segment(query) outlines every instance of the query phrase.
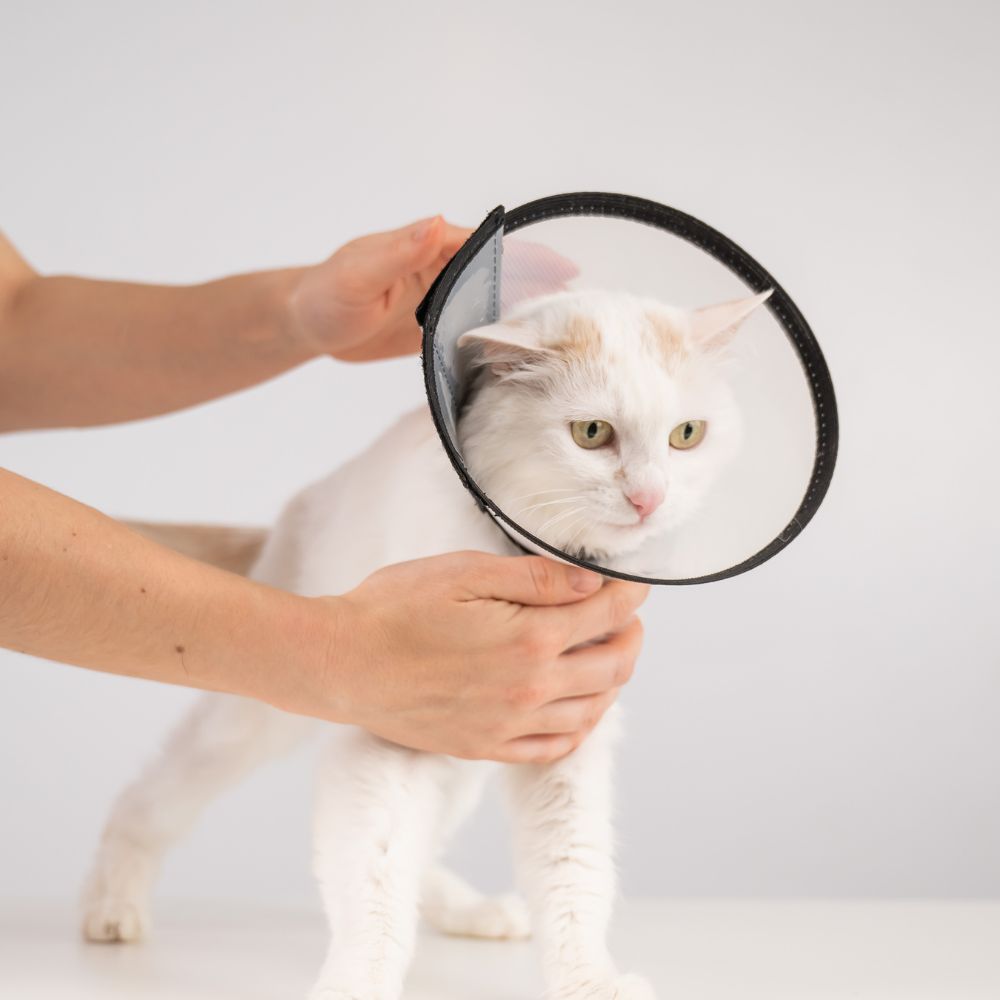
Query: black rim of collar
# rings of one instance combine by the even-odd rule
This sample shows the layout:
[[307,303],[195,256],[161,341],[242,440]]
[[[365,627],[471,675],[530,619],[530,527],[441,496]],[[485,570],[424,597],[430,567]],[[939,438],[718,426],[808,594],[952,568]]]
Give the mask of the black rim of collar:
[[[662,585],[683,585],[712,582],[734,577],[764,563],[786,547],[800,533],[816,513],[830,486],[838,452],[839,428],[835,393],[826,361],[810,327],[786,291],[759,263],[725,235],[686,213],[643,198],[623,194],[582,192],[544,197],[507,212],[498,205],[440,273],[417,310],[417,319],[423,329],[422,359],[425,388],[437,432],[455,470],[480,507],[512,528],[517,534],[560,559],[615,578]],[[781,325],[798,356],[809,385],[816,423],[816,448],[811,476],[800,506],[788,524],[774,540],[747,559],[727,569],[702,576],[679,579],[642,577],[616,571],[571,555],[532,535],[509,517],[481,490],[469,473],[446,429],[433,370],[433,343],[437,325],[449,295],[466,267],[501,227],[505,233],[561,216],[589,216],[617,217],[668,231],[703,250],[743,280],[756,293],[772,287],[774,291],[765,304]]]

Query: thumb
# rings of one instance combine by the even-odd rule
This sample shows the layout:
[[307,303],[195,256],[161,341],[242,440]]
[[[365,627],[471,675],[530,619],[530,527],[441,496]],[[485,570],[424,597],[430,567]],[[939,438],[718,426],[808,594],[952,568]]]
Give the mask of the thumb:
[[497,557],[497,561],[486,581],[491,588],[491,593],[482,595],[519,604],[540,606],[565,604],[578,601],[594,593],[602,587],[603,579],[598,573],[538,556],[516,556],[512,557]]

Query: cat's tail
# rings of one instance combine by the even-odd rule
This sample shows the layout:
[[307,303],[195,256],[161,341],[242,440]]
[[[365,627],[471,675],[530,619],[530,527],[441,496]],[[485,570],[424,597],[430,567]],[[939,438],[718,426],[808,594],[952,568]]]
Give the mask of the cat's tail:
[[257,560],[268,534],[268,529],[259,527],[195,524],[156,523],[124,520],[125,525],[153,541],[188,556],[241,575],[247,575]]

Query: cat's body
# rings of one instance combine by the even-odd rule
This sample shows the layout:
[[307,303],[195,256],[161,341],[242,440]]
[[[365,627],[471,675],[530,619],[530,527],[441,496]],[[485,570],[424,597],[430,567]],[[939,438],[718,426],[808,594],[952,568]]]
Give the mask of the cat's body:
[[[517,937],[528,933],[528,915],[518,898],[487,899],[437,864],[449,836],[475,805],[493,766],[400,748],[355,727],[328,726],[233,696],[206,694],[112,811],[85,898],[85,934],[96,941],[140,938],[148,922],[148,900],[160,859],[210,799],[271,755],[285,751],[318,729],[329,734],[318,782],[314,861],[332,931],[331,949],[312,996],[316,1000],[393,1000],[400,996],[414,941],[418,910],[444,931],[488,937]],[[311,596],[347,592],[382,565],[463,549],[515,555],[520,551],[476,505],[452,470],[425,409],[403,418],[368,450],[293,500],[268,538],[251,575],[269,584]],[[519,875],[540,947],[550,998],[602,1000],[648,1000],[653,992],[641,978],[617,975],[604,941],[615,891],[611,817],[611,749],[618,717],[612,710],[577,752],[555,764],[503,766],[513,815]],[[501,406],[489,397],[520,371],[557,364],[561,378],[573,374],[587,358],[602,370],[606,405],[629,408],[628,394],[612,402],[592,331],[557,360],[537,343],[526,355],[523,343],[489,354],[507,333],[491,327],[479,363],[490,370],[463,413],[471,468],[505,446],[502,438],[490,442],[487,407]],[[633,468],[621,468],[619,491],[632,491],[624,502],[600,482],[595,502],[612,517],[612,527],[593,531],[593,548],[613,557],[614,539],[648,537],[647,525],[669,486],[658,482],[656,464],[644,451]],[[484,477],[499,501],[526,494],[559,499],[602,474],[593,462],[570,483],[527,482],[487,471]],[[570,297],[556,304],[571,331],[573,315],[601,325],[588,302]],[[553,420],[558,423],[606,417],[577,397],[576,409]],[[636,429],[676,419],[669,411],[661,421],[650,393]],[[538,370],[533,381],[508,387],[537,403],[543,390]],[[571,525],[581,551],[587,551],[586,507]],[[758,303],[748,299],[734,320],[732,308],[715,318],[733,327]],[[618,420],[622,449],[637,448],[621,411]],[[560,338],[550,314],[548,335],[535,330],[552,347]],[[548,454],[549,475],[565,476],[554,454]],[[528,311],[515,329],[521,340],[534,315]],[[677,333],[695,355],[692,327]],[[651,352],[662,355],[665,349],[651,338]],[[576,396],[587,394],[577,378]]]

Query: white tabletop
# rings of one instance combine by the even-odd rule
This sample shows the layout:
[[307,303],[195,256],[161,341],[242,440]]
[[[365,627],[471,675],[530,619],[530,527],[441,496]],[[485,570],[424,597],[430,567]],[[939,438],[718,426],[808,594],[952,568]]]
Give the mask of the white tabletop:
[[[621,969],[646,974],[664,1000],[996,1000],[1000,997],[1000,902],[880,901],[632,901],[621,905],[612,938]],[[294,1000],[304,996],[325,952],[326,934],[319,914],[241,905],[162,904],[155,911],[156,924],[149,942],[137,946],[89,945],[80,940],[71,907],[7,904],[0,911],[0,997],[21,1000]],[[444,938],[424,932],[405,1000],[528,1000],[540,995],[540,983],[530,943],[480,942]]]

